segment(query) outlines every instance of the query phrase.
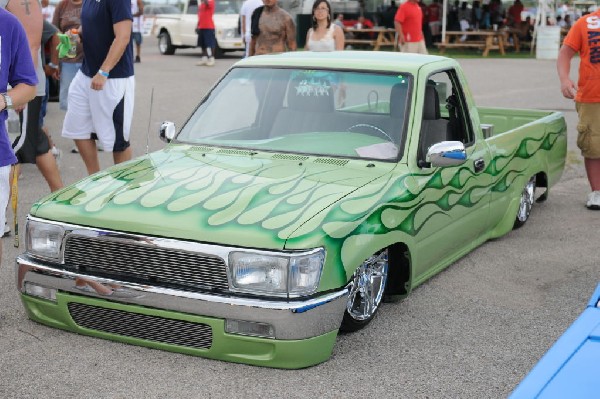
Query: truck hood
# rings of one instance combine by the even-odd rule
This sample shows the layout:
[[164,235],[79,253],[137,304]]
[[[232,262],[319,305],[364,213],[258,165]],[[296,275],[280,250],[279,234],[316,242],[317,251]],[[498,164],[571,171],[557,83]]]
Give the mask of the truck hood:
[[[44,198],[33,206],[30,214],[40,218],[117,231],[247,247],[280,249],[284,247],[286,239],[300,227],[343,198],[349,196],[360,187],[392,170],[396,164],[370,161],[314,157],[292,154],[259,153],[250,151],[181,145],[172,145],[165,149],[113,167],[84,179]],[[324,234],[318,227],[310,233],[318,236]]]

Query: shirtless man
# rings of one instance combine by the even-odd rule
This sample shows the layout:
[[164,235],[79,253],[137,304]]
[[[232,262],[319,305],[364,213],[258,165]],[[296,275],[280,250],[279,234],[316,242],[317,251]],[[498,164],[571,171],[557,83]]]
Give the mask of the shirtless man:
[[290,51],[294,51],[297,49],[295,24],[289,13],[279,7],[276,0],[263,0],[264,7],[261,14],[258,25],[259,31],[258,35],[253,34],[250,45],[249,56]]

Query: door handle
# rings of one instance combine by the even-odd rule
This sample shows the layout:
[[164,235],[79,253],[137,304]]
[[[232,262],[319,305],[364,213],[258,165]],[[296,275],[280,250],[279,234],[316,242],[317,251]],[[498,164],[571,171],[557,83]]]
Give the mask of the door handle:
[[474,166],[474,170],[477,174],[485,169],[485,163],[484,159],[480,158],[476,160],[475,160],[473,164]]

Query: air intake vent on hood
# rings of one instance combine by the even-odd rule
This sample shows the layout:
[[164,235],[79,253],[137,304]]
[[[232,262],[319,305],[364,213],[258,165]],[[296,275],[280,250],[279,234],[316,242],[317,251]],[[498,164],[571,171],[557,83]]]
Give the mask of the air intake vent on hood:
[[310,157],[298,155],[278,154],[274,154],[272,158],[273,159],[289,160],[296,161],[304,161],[308,159]]
[[202,146],[194,146],[189,149],[192,151],[209,152],[213,151],[214,149],[214,147]]
[[254,151],[243,150],[227,149],[222,149],[216,152],[219,154],[236,155],[245,155],[250,156],[256,154],[256,152]]
[[319,158],[314,161],[314,163],[330,164],[332,165],[345,166],[348,162],[349,161],[344,159],[326,158]]

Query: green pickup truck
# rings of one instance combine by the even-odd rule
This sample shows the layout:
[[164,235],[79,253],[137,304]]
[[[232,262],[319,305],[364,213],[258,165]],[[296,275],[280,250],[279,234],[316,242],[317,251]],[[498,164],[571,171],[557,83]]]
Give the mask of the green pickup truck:
[[33,206],[28,217],[26,252],[17,258],[17,285],[30,318],[46,325],[92,336],[215,359],[280,368],[302,368],[328,360],[339,331],[356,331],[371,322],[383,300],[399,300],[420,284],[489,239],[499,237],[525,223],[535,202],[544,200],[563,172],[567,145],[565,120],[559,112],[476,107],[459,64],[449,58],[385,52],[347,52],[321,53],[300,52],[253,57],[237,62],[204,98],[179,132],[171,122],[162,123],[160,135],[169,144],[162,150],[110,168],[45,197]]

